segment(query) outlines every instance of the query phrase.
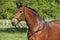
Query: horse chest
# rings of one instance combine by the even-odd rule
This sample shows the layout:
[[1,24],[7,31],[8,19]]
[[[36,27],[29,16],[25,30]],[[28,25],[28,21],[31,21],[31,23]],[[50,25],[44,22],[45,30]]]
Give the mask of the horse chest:
[[27,35],[30,35],[28,39],[31,40],[46,40],[47,38],[47,33],[43,31],[40,31],[32,35],[31,33]]

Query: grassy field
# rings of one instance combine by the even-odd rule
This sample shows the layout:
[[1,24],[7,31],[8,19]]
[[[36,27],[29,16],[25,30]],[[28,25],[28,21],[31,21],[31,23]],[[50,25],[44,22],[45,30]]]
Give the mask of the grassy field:
[[13,28],[0,28],[0,40],[27,40],[27,34],[26,30],[28,29],[25,28],[21,28],[17,29]]

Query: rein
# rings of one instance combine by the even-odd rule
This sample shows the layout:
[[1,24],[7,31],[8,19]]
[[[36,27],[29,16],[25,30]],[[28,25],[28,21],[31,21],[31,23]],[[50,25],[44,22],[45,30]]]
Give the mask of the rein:
[[[39,32],[40,31],[41,31],[45,28],[46,22],[45,22],[42,27],[43,28],[38,27],[40,28],[36,31],[31,34],[34,35],[34,34]],[[30,29],[29,31],[31,32]]]
[[[39,26],[39,29],[36,31],[32,33],[34,34],[44,29],[45,28],[45,24],[47,23],[44,23],[41,29]],[[25,10],[24,5],[22,11],[22,12],[20,16],[19,15],[19,18],[17,18],[13,17],[19,21],[21,20],[19,19],[20,17],[21,15],[25,14]],[[30,32],[32,31],[28,29]]]

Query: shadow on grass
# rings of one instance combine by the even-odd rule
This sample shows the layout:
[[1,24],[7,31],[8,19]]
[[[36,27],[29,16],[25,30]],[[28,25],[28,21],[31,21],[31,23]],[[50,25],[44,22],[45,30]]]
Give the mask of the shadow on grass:
[[19,29],[13,28],[0,28],[0,33],[3,32],[14,33],[18,33],[18,32],[22,33],[26,33],[27,32],[27,28],[17,28]]

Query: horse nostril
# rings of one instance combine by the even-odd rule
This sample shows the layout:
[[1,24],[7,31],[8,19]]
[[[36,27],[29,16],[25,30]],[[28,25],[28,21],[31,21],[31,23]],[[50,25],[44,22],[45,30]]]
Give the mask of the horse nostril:
[[15,26],[15,24],[16,23],[12,22],[12,25]]

